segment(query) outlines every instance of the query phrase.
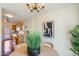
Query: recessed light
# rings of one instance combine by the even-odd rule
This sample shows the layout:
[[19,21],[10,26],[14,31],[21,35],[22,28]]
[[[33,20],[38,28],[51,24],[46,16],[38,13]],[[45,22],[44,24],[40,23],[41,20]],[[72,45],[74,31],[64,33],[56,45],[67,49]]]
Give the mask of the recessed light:
[[14,15],[7,13],[5,13],[5,17],[6,16],[9,18],[14,18]]

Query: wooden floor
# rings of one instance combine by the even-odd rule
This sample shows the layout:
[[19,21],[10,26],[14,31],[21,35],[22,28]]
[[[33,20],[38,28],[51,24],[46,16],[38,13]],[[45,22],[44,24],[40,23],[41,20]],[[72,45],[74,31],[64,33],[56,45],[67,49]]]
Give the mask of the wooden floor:
[[[22,43],[22,44],[17,45],[15,51],[10,54],[10,56],[28,56],[27,53],[27,44],[26,43]],[[45,46],[42,46],[41,49],[40,55],[38,56],[59,56],[59,55],[54,48],[49,47]]]

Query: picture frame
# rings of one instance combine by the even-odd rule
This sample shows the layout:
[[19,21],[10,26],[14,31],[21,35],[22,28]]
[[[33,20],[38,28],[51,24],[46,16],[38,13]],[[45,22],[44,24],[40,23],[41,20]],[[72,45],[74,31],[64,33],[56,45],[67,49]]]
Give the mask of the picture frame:
[[43,22],[42,26],[43,30],[43,36],[46,37],[50,37],[54,39],[54,32],[55,34],[54,27],[54,20],[52,21],[47,21]]

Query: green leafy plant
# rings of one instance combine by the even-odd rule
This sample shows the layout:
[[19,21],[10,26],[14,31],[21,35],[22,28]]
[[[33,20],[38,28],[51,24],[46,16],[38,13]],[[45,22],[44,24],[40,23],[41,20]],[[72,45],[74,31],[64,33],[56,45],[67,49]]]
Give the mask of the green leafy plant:
[[72,48],[69,49],[75,53],[75,54],[79,56],[79,25],[78,25],[74,27],[74,29],[69,32],[72,36],[71,37]]
[[40,47],[41,39],[40,33],[36,32],[30,32],[28,35],[27,43],[29,48],[33,50],[36,49],[38,49]]

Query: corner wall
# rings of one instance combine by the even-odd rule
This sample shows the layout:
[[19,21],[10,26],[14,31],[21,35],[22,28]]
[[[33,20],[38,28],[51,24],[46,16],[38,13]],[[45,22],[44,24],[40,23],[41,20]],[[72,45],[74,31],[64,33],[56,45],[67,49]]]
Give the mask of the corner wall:
[[55,11],[50,12],[45,14],[34,17],[27,21],[27,25],[29,26],[27,26],[29,30],[35,30],[40,32],[41,34],[42,35],[42,23],[46,21],[53,21],[54,19],[55,31],[55,38],[54,39],[50,38],[45,38],[42,36],[42,40],[44,41],[48,41],[53,43],[54,47],[59,54],[59,55],[64,56],[72,55],[72,52],[69,50],[71,46],[69,32],[77,23],[78,19],[77,18],[78,14],[77,16],[77,6],[73,5],[71,6],[65,7],[61,9],[59,9]]
[[79,23],[79,4],[78,6],[78,25]]

